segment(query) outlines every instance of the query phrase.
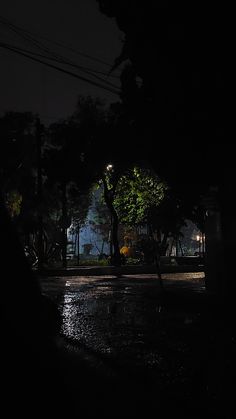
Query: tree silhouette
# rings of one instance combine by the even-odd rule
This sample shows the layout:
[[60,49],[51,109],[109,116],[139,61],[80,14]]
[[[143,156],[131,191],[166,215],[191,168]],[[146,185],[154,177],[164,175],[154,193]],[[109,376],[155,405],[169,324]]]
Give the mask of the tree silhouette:
[[[212,8],[210,4],[201,2],[196,7],[185,2],[160,2],[151,0],[147,2],[97,0],[102,12],[115,19],[119,28],[124,34],[124,39],[122,51],[115,61],[113,69],[122,64],[123,68],[121,79],[122,85],[122,92],[121,96],[126,116],[136,130],[136,142],[145,142],[144,153],[157,169],[158,175],[164,175],[175,184],[185,184],[189,187],[190,181],[185,172],[191,172],[191,185],[219,184],[218,168],[222,158],[222,148],[216,143],[223,137],[225,116],[224,99],[225,91],[223,82],[225,73],[224,62],[225,53],[224,44],[224,28],[223,21],[224,11],[216,5]],[[155,147],[159,151],[157,156],[153,152]],[[191,169],[201,166],[200,171]],[[222,23],[219,29],[218,21]]]
[[[210,268],[208,273],[216,287],[214,291],[221,295],[222,291],[229,299],[235,286],[231,275],[234,250],[235,220],[234,212],[235,208],[232,198],[233,181],[234,177],[233,146],[228,131],[230,110],[229,105],[230,89],[226,89],[226,81],[229,77],[229,62],[231,43],[228,27],[230,18],[227,6],[200,1],[197,5],[193,3],[168,1],[164,2],[151,0],[146,2],[140,2],[120,0],[97,0],[101,12],[115,19],[119,28],[124,34],[123,48],[111,71],[122,64],[123,68],[121,77],[122,91],[121,95],[124,117],[135,133],[132,137],[142,153],[143,158],[152,163],[158,173],[182,197],[195,205],[200,205],[201,201],[210,196],[212,188],[218,189],[215,202],[210,204],[207,219],[209,240],[207,244],[209,256],[206,260]],[[219,236],[216,241],[211,240],[211,236]],[[216,259],[219,266],[214,268]],[[212,245],[215,249],[211,252]]]

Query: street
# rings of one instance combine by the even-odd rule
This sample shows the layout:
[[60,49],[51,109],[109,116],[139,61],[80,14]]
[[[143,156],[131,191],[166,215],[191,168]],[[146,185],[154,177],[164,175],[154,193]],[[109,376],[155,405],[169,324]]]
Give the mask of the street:
[[121,277],[109,276],[52,277],[42,279],[42,291],[53,300],[58,306],[62,316],[62,324],[61,333],[70,346],[93,356],[97,363],[104,362],[115,371],[123,372],[133,380],[139,383],[139,390],[155,399],[157,392],[162,400],[172,400],[176,409],[181,409],[183,402],[186,409],[191,409],[193,402],[197,409],[201,409],[202,405],[205,401],[207,384],[206,369],[209,354],[206,350],[206,328],[202,327],[206,314],[204,275],[204,272],[180,273],[163,274],[164,296],[160,288],[155,274],[125,275]]
[[[155,274],[147,275],[125,275],[121,277],[109,276],[57,277],[47,278],[42,281],[43,292],[56,302],[62,314],[63,321],[62,332],[65,336],[72,338],[77,341],[98,352],[114,355],[131,352],[136,359],[140,358],[140,351],[144,357],[142,361],[149,363],[150,350],[155,348],[156,334],[162,318],[168,311],[168,307],[162,305],[160,298],[160,290]],[[193,273],[181,273],[163,274],[164,289],[183,293],[198,294],[205,294],[204,272],[195,272]],[[189,313],[189,306],[186,310],[175,307],[174,320],[184,324],[192,321],[199,314],[196,312]]]

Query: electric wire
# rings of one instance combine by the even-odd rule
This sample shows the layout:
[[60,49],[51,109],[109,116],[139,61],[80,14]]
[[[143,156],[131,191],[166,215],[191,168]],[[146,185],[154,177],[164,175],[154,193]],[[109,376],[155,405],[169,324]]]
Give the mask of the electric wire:
[[58,59],[56,55],[55,54],[55,58],[45,55],[31,51],[25,49],[8,43],[1,43],[3,47],[3,45],[8,46],[17,50],[20,51],[24,52],[31,55],[46,59],[55,62],[71,66],[82,72],[91,76],[106,84],[107,85],[113,87],[111,88],[119,89],[119,87],[112,83],[104,79],[96,74],[93,74],[93,72],[88,70],[85,70],[83,67],[73,63],[74,62],[69,62],[59,57]]
[[[45,40],[48,42],[70,51],[84,57],[94,61],[99,62],[99,63],[109,67],[111,70],[112,66],[112,65],[103,60],[94,57],[88,54],[82,53],[83,52],[77,50],[70,46],[58,41],[52,40],[46,37],[39,34],[36,34],[19,26],[14,24],[7,19],[0,15],[0,22],[8,27],[16,33],[24,38],[25,38],[25,40],[34,42],[37,47],[45,49],[44,50],[44,52],[49,51],[51,51],[41,42],[36,38],[40,38]],[[103,73],[108,76],[109,72],[107,73]],[[118,76],[112,76],[115,77],[120,77]],[[95,71],[97,70],[92,70]]]
[[24,52],[24,50],[18,48],[6,43],[0,42],[0,47],[6,50],[8,50],[25,57],[31,59],[31,60],[42,64],[50,68],[55,69],[65,74],[69,75],[73,77],[81,80],[90,84],[108,91],[117,95],[119,95],[120,91],[116,89],[111,87],[102,85],[102,84],[87,78],[55,65],[44,61],[31,55],[33,54],[29,52]]

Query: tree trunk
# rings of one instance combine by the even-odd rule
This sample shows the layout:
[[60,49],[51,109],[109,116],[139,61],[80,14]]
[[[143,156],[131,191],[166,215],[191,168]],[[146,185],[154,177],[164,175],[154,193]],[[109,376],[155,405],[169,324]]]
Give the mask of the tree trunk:
[[66,227],[67,219],[67,202],[66,187],[66,183],[63,183],[62,188],[62,264],[63,268],[67,268],[67,225]]
[[168,233],[165,232],[163,235],[163,237],[161,243],[161,256],[166,256],[167,248],[168,248],[167,241],[168,237]]
[[109,238],[110,254],[111,259],[113,256],[113,244],[112,233],[113,223],[112,216],[110,216],[110,227]]
[[121,264],[121,260],[119,244],[118,237],[118,232],[119,222],[117,214],[114,208],[112,219],[112,240],[114,252],[113,253],[113,264],[116,266],[120,266]]
[[107,183],[105,177],[102,178],[103,181],[104,189],[104,199],[108,208],[110,212],[112,221],[111,232],[111,238],[113,246],[113,254],[111,258],[111,263],[115,265],[116,266],[121,266],[121,258],[119,245],[118,234],[119,221],[118,216],[115,209],[113,205],[114,189],[111,192],[108,188]]
[[178,239],[176,236],[175,240],[176,248],[176,257],[180,256],[179,255],[179,246]]
[[80,247],[80,226],[78,223],[77,230],[77,247],[78,251],[77,256],[77,264],[79,267],[80,261],[80,249],[79,251]]

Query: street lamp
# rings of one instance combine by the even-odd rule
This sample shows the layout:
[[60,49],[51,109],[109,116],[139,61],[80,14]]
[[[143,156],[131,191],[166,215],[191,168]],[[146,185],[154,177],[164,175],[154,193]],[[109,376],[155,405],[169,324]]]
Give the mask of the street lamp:
[[198,243],[199,249],[199,257],[201,253],[201,239],[200,235],[196,235],[196,239]]

